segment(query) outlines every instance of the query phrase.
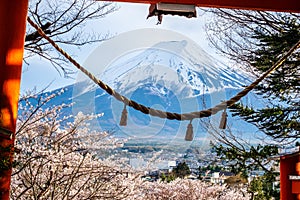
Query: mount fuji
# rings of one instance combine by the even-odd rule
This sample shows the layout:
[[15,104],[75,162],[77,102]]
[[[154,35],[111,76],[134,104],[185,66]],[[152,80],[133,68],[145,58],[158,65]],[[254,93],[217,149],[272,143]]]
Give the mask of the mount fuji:
[[[221,102],[230,98],[240,91],[253,80],[251,76],[242,70],[227,66],[212,57],[203,50],[195,43],[188,40],[174,40],[170,41],[162,41],[155,44],[150,47],[138,49],[127,53],[116,59],[103,69],[99,70],[95,69],[91,70],[97,77],[118,92],[123,95],[146,106],[171,112],[183,113],[196,111],[209,108]],[[125,137],[135,141],[150,142],[154,141],[166,144],[188,144],[183,140],[188,122],[162,119],[143,114],[128,107],[128,125],[124,127],[118,125],[124,105],[116,100],[105,92],[89,79],[85,78],[80,80],[76,84],[65,87],[66,92],[59,97],[52,100],[52,104],[68,103],[75,102],[74,106],[67,111],[74,114],[79,112],[90,113],[103,113],[104,115],[92,124],[102,130],[114,130],[117,137]],[[202,127],[201,120],[194,119],[193,122],[195,137],[193,143],[203,144],[210,140],[209,134],[206,129]],[[232,122],[231,126],[232,130],[244,130],[245,135],[255,132],[256,128],[236,118],[229,117],[228,121]],[[244,103],[257,105],[257,96],[251,93],[247,97],[243,99]],[[218,125],[220,118],[220,113],[205,120]],[[101,57],[97,51],[91,56],[93,59]]]

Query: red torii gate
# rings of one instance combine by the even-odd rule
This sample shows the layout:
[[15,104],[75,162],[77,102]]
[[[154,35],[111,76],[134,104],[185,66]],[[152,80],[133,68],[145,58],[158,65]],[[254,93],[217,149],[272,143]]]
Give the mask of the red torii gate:
[[[9,200],[10,179],[12,170],[11,166],[13,158],[16,123],[19,94],[24,44],[26,27],[26,21],[28,6],[28,0],[1,0],[0,3],[0,200]],[[165,0],[161,1],[157,0],[112,0],[118,2],[145,3],[155,5],[159,3],[173,4],[176,8],[176,4],[187,5],[193,5],[199,7],[226,8],[237,9],[269,11],[284,12],[295,12],[300,13],[300,0]]]

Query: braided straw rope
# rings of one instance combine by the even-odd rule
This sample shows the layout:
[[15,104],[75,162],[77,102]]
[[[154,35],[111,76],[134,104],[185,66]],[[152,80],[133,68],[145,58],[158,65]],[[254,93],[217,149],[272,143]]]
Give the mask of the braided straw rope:
[[45,39],[59,52],[75,66],[104,90],[118,100],[131,107],[145,114],[149,114],[156,117],[165,118],[172,120],[192,120],[195,118],[199,118],[208,117],[215,114],[220,111],[226,108],[231,106],[237,102],[243,97],[245,96],[265,78],[280,66],[294,51],[300,47],[300,40],[284,55],[267,71],[251,84],[232,98],[206,110],[201,110],[201,111],[179,114],[177,113],[167,112],[147,107],[125,97],[114,90],[97,78],[77,62],[68,54],[62,49],[49,37],[45,34],[43,30],[28,17],[27,20],[38,32],[41,36]]

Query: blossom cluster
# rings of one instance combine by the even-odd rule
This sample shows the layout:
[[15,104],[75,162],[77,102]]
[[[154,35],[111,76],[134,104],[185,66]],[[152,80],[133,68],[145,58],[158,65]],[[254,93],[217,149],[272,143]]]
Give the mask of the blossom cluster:
[[149,200],[154,199],[167,200],[245,200],[250,199],[248,193],[247,195],[246,189],[236,188],[229,188],[225,185],[212,184],[198,180],[181,179],[179,178],[169,183],[159,181],[155,182],[146,182],[137,189],[138,192],[135,193],[134,199],[141,200],[145,199]]
[[104,158],[100,154],[106,150],[118,147],[126,141],[115,138],[107,132],[92,131],[90,127],[89,121],[102,115],[86,115],[80,112],[75,116],[64,116],[62,111],[67,105],[45,107],[44,105],[56,96],[52,96],[44,99],[40,98],[33,106],[32,100],[25,99],[26,104],[20,106],[20,115],[18,121],[18,128],[15,146],[16,151],[15,158],[15,165],[13,169],[11,189],[11,199],[117,199],[140,200],[165,199],[178,200],[221,199],[219,200],[249,199],[245,191],[234,189],[230,189],[225,186],[213,185],[197,180],[177,179],[169,183],[160,181],[154,182],[145,181],[141,179],[141,173],[133,170],[127,164],[126,160],[115,160],[113,156]]

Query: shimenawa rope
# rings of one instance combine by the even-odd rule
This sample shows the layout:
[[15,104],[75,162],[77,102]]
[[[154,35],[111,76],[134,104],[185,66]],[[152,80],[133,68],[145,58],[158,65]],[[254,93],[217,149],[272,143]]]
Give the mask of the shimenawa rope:
[[300,40],[285,54],[267,71],[257,79],[255,81],[229,100],[221,102],[221,103],[213,107],[206,110],[201,110],[201,111],[179,114],[177,113],[167,112],[151,108],[138,103],[135,101],[131,100],[124,96],[120,94],[98,79],[86,69],[77,62],[68,54],[62,49],[49,37],[45,34],[43,30],[28,17],[27,20],[38,32],[41,36],[45,39],[59,52],[75,66],[104,90],[118,100],[124,103],[124,108],[125,110],[127,105],[143,113],[162,118],[166,118],[172,120],[188,120],[192,121],[193,119],[198,118],[208,117],[217,113],[222,110],[226,109],[226,108],[231,106],[237,102],[243,97],[245,96],[265,78],[280,66],[294,51],[300,47]]

